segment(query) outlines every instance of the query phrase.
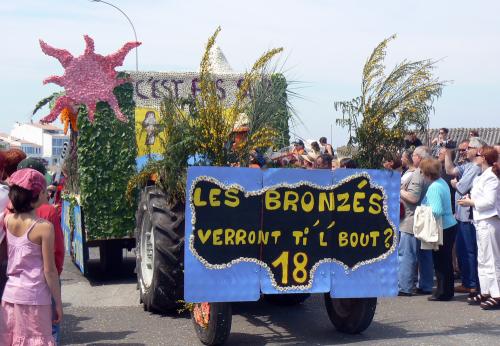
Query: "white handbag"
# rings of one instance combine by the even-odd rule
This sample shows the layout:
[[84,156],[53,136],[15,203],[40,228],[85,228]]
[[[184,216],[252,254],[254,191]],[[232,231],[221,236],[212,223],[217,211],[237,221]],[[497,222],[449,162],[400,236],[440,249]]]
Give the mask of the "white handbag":
[[414,216],[414,225],[413,229],[415,237],[421,241],[421,249],[427,249],[438,250],[440,245],[443,245],[443,233],[442,218],[440,217],[436,218],[432,212],[432,208],[428,206],[417,206]]

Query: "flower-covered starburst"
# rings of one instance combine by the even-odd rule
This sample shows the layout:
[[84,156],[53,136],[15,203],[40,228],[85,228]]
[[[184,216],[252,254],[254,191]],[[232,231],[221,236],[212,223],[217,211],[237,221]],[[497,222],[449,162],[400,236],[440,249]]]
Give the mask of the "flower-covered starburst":
[[54,83],[65,88],[65,95],[61,96],[56,100],[55,105],[48,116],[44,117],[41,121],[43,123],[49,123],[54,121],[65,107],[72,107],[78,104],[83,104],[87,106],[89,120],[93,122],[97,102],[102,101],[106,101],[111,107],[119,120],[127,122],[127,118],[122,114],[117,101],[113,93],[115,87],[126,82],[126,79],[117,79],[117,72],[114,68],[122,65],[125,57],[129,51],[141,44],[140,42],[128,42],[118,51],[113,54],[107,56],[103,56],[94,52],[94,40],[85,34],[86,48],[84,54],[76,58],[66,50],[52,47],[40,40],[40,44],[43,52],[48,55],[57,58],[65,70],[63,76],[51,76],[44,80],[44,84],[49,83]]

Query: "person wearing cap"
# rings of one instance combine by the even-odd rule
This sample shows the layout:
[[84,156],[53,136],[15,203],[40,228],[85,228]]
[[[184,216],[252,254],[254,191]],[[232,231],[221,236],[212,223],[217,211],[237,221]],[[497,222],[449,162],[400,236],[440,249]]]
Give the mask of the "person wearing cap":
[[464,206],[458,203],[462,198],[468,194],[472,188],[474,179],[481,174],[481,168],[475,164],[479,149],[486,144],[478,137],[471,137],[466,148],[466,162],[460,165],[455,166],[453,163],[451,150],[446,149],[445,158],[445,172],[455,178],[449,182],[455,190],[455,217],[457,220],[457,234],[455,243],[457,259],[461,274],[462,285],[455,287],[455,292],[462,293],[468,293],[472,298],[479,289],[479,282],[478,275],[476,230],[473,222],[473,218],[470,207]]
[[305,146],[303,141],[299,139],[299,140],[294,141],[292,144],[294,145],[293,154],[297,155],[301,155],[304,154],[305,150]]
[[[40,218],[46,220],[52,224],[54,228],[54,236],[55,240],[54,245],[54,250],[55,262],[59,278],[63,270],[65,245],[63,231],[62,231],[60,214],[56,208],[45,200],[43,204],[36,209],[36,215]],[[46,174],[46,170],[44,162],[40,159],[32,157],[29,157],[20,162],[18,166],[18,169],[32,168],[44,175]],[[55,323],[52,327],[52,334],[58,345],[59,343],[60,325]]]
[[[11,210],[12,214],[7,215],[4,220],[5,231],[8,245],[8,262],[7,273],[8,279],[4,290],[0,307],[0,345],[20,344],[25,345],[43,345],[56,346],[51,330],[52,322],[60,323],[62,316],[62,305],[59,281],[54,258],[54,231],[52,225],[36,216],[36,210],[46,199],[46,182],[44,176],[35,169],[20,169],[12,174],[9,181],[10,187],[9,196],[12,206]],[[56,317],[52,320],[52,306],[51,297],[55,300],[56,310]]]
[[[56,208],[45,201],[45,202],[36,209],[37,216],[50,222],[54,226],[55,236],[55,260],[58,273],[60,276],[63,270],[64,254],[64,238],[62,230],[60,216]],[[46,172],[46,168],[42,160],[30,157],[20,162],[17,169],[31,168],[39,172],[44,176]]]

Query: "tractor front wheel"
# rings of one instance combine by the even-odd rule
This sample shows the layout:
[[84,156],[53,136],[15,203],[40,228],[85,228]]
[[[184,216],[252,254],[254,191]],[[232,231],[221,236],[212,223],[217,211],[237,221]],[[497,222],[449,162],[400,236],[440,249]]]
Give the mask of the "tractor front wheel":
[[224,344],[230,334],[232,319],[232,312],[231,303],[194,303],[191,312],[191,316],[197,336],[202,343],[209,346]]

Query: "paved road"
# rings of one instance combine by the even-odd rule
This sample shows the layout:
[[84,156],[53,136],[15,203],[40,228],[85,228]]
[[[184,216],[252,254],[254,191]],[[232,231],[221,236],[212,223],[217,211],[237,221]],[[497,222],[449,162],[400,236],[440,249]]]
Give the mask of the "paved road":
[[[453,302],[428,302],[424,296],[380,299],[373,323],[362,335],[348,336],[336,332],[330,323],[320,295],[314,295],[303,304],[295,307],[276,307],[263,302],[241,303],[233,304],[233,323],[228,345],[344,345],[348,344],[371,345],[500,345],[500,311],[483,311],[478,307],[466,305],[464,295],[459,295]],[[103,276],[94,265],[90,281],[82,277],[73,265],[68,263],[62,277],[65,314],[62,330],[62,342],[66,345],[200,345],[187,314],[161,316],[145,312],[140,305],[133,272],[133,259],[129,258],[125,270],[112,278]]]

